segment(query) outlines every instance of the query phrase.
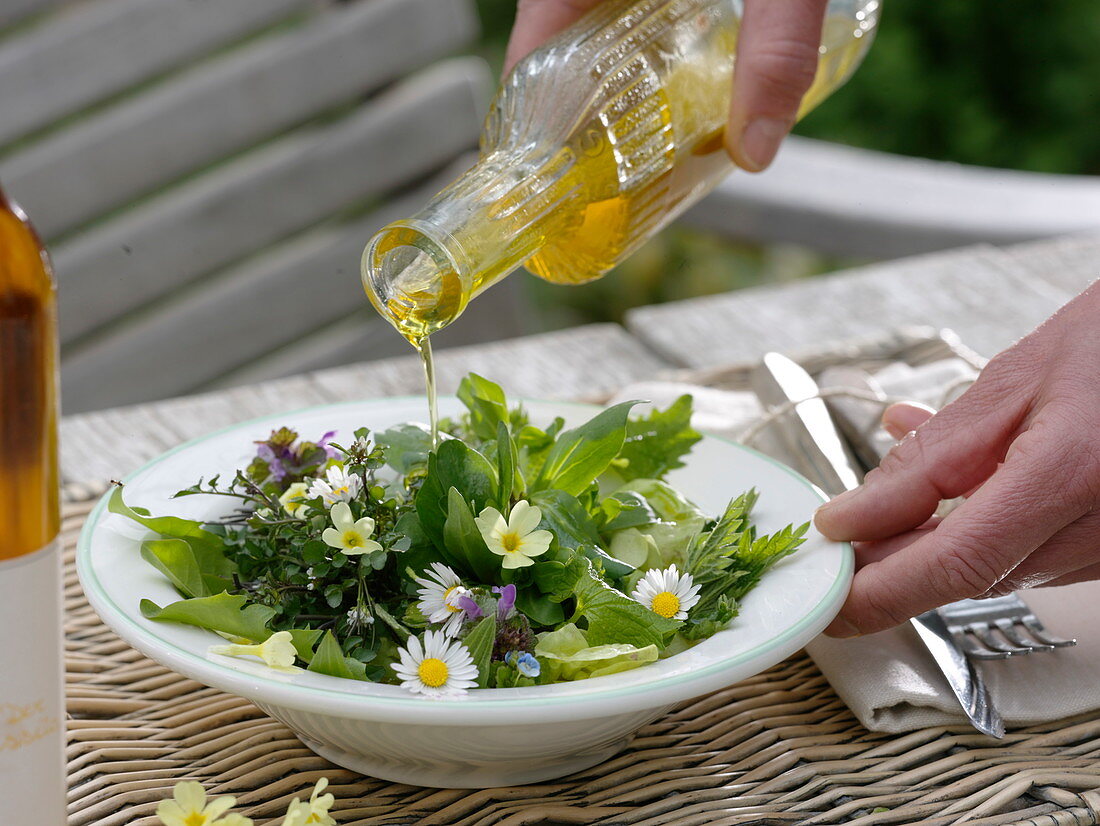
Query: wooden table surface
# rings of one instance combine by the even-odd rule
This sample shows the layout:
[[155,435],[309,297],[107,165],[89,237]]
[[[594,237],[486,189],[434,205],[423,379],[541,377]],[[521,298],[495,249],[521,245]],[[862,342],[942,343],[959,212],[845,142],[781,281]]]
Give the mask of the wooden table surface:
[[[472,370],[501,383],[515,397],[597,399],[630,382],[652,379],[685,367],[705,367],[752,360],[768,350],[802,351],[915,323],[951,329],[982,355],[991,356],[1028,332],[1100,275],[1100,235],[1056,239],[1001,249],[981,246],[873,265],[816,279],[637,309],[628,315],[626,326],[603,324],[443,351],[437,357],[441,393],[452,392],[463,374]],[[65,417],[62,424],[62,478],[67,483],[97,482],[124,476],[168,448],[213,429],[258,416],[328,402],[423,393],[419,359],[411,356],[351,365],[212,393]]]

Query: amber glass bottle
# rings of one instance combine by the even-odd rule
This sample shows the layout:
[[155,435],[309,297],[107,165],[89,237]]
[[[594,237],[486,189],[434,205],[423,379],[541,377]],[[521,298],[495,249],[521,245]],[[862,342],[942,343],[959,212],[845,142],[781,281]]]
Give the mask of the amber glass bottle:
[[0,188],[0,496],[4,515],[0,523],[0,814],[2,823],[60,826],[65,823],[63,751],[64,720],[61,633],[57,428],[58,412],[56,294],[49,258],[20,208],[7,199]]

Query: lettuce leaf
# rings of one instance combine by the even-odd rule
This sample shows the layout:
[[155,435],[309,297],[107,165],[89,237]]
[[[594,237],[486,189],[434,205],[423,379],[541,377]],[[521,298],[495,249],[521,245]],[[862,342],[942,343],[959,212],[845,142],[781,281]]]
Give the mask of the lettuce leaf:
[[632,669],[657,660],[659,653],[656,645],[649,645],[641,648],[628,644],[611,644],[590,646],[586,635],[572,623],[567,623],[557,630],[539,635],[535,653],[542,663],[549,681],[569,681],[608,675]]

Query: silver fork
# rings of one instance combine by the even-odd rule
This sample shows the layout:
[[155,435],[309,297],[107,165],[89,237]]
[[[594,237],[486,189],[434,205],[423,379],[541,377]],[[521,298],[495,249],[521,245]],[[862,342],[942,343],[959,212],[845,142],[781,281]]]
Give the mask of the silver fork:
[[1062,639],[1049,634],[1031,610],[1018,595],[1014,594],[982,600],[967,599],[950,604],[939,609],[951,635],[969,656],[980,660],[1001,659],[1077,645],[1075,639]]

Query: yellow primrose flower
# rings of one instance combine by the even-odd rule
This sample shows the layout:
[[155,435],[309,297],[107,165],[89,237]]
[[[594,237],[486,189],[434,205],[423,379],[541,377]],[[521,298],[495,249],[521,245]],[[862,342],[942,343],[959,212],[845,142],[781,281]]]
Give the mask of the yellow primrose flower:
[[535,530],[541,521],[541,512],[539,508],[531,505],[525,500],[520,500],[513,507],[507,520],[493,507],[486,507],[475,520],[480,532],[490,551],[503,557],[503,569],[513,569],[533,565],[533,557],[543,554],[548,550],[553,537],[549,530]]
[[173,799],[161,801],[155,813],[165,826],[252,826],[251,820],[238,814],[230,814],[223,818],[221,816],[235,804],[235,798],[231,796],[218,797],[207,804],[205,791],[200,783],[193,781],[182,781],[175,784],[173,791]]
[[293,664],[297,653],[292,641],[292,634],[288,631],[280,631],[273,634],[263,643],[255,645],[233,644],[212,646],[208,649],[209,653],[230,656],[252,656],[259,657],[271,668],[281,671],[297,671]]
[[335,799],[331,793],[322,794],[330,781],[323,777],[317,783],[308,802],[295,798],[289,806],[282,826],[308,826],[313,823],[322,826],[337,826],[337,822],[329,815],[329,809],[333,806]]
[[304,482],[296,482],[291,484],[279,498],[280,503],[288,514],[293,517],[300,518],[304,518],[305,500],[310,498],[308,494],[309,489],[309,485]]
[[383,549],[381,544],[369,538],[375,529],[375,521],[370,517],[364,517],[358,520],[353,520],[350,506],[343,501],[332,505],[330,513],[333,526],[323,531],[322,538],[329,546],[341,550],[346,556],[358,555]]

